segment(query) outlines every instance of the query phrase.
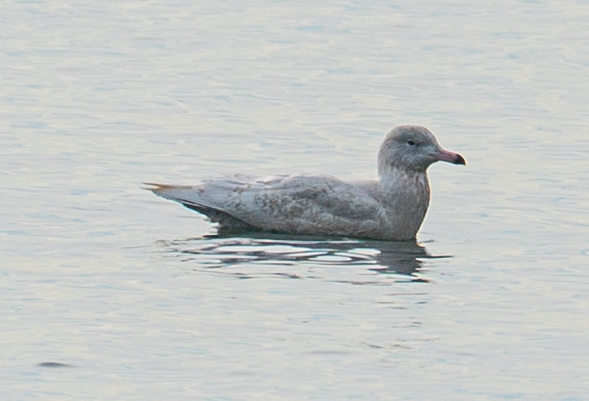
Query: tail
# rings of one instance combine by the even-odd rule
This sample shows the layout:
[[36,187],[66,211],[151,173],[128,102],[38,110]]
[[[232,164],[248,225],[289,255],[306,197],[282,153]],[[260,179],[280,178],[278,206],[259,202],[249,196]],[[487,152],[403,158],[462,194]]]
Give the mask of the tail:
[[213,207],[202,203],[198,196],[202,189],[197,186],[181,185],[175,185],[155,183],[149,183],[145,182],[142,184],[150,186],[148,187],[142,187],[142,189],[148,190],[161,197],[181,203],[186,205],[186,203],[196,206],[201,206]]
[[155,193],[160,190],[173,189],[188,189],[193,188],[193,186],[183,185],[175,185],[156,183],[142,182],[144,183],[141,184],[151,186],[149,187],[142,187],[141,189],[147,190],[151,191]]
[[187,208],[195,211],[206,216],[211,221],[219,224],[219,234],[229,234],[241,232],[260,231],[257,228],[231,215],[219,207],[208,203],[202,196],[203,188],[199,186],[175,185],[152,183],[142,183],[151,187],[143,187],[142,189],[151,191],[156,195],[180,203]]

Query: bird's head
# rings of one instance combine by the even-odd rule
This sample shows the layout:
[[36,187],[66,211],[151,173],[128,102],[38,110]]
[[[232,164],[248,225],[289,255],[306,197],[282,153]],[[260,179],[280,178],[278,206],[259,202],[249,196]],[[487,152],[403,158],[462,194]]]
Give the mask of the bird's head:
[[388,170],[395,168],[401,169],[406,171],[425,172],[428,167],[433,163],[439,161],[444,161],[456,164],[466,165],[465,159],[460,155],[443,149],[432,132],[425,127],[413,125],[397,126],[387,133],[379,151],[378,160],[378,168],[379,176],[381,176]]

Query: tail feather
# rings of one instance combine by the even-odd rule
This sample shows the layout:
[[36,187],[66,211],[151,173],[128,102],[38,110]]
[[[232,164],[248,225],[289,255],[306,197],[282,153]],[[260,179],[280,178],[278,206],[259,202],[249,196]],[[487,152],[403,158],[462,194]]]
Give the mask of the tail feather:
[[203,189],[197,186],[181,185],[174,185],[154,183],[142,183],[152,187],[144,187],[143,189],[151,191],[156,195],[164,198],[178,202],[187,208],[206,216],[212,222],[219,223],[218,232],[220,235],[252,231],[259,231],[259,229],[242,220],[231,215],[222,209],[210,204],[199,195]]
[[181,185],[158,184],[154,183],[143,183],[152,186],[152,188],[143,188],[151,191],[155,194],[164,198],[184,204],[189,204],[197,207],[202,206],[208,208],[222,210],[222,209],[215,206],[206,201],[202,195],[203,189],[197,186]]
[[156,188],[144,187],[141,189],[149,190],[153,192],[158,190],[173,189],[187,189],[194,188],[194,186],[184,185],[175,185],[167,184],[155,183],[143,182],[142,184],[150,186]]

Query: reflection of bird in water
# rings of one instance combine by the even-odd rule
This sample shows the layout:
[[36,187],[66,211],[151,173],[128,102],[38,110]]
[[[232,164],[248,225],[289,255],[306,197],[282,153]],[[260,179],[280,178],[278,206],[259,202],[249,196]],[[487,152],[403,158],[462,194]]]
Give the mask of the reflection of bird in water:
[[[399,242],[340,240],[322,240],[315,237],[289,236],[264,233],[254,234],[246,238],[225,238],[213,236],[200,239],[192,239],[168,241],[161,241],[167,250],[187,261],[196,262],[192,269],[199,270],[225,272],[244,278],[251,278],[261,274],[268,274],[300,278],[300,274],[289,274],[288,266],[299,267],[324,267],[359,268],[358,272],[364,272],[362,280],[348,280],[357,284],[367,284],[365,275],[366,271],[387,275],[397,275],[397,281],[428,281],[419,275],[425,259],[439,258],[448,256],[431,256],[424,247],[414,242]],[[274,273],[267,273],[269,268]],[[313,277],[317,277],[316,269]]]
[[324,235],[399,241],[404,240],[414,240],[429,205],[430,191],[426,170],[433,162],[442,161],[464,165],[465,161],[461,155],[444,150],[430,131],[424,127],[408,125],[395,127],[385,138],[378,155],[378,179],[347,182],[328,176],[286,175],[258,178],[239,174],[214,180],[208,180],[198,186],[184,186],[161,184],[148,184],[156,195],[178,202],[189,208],[208,216],[212,221],[219,223],[219,233],[230,234],[255,231],[276,232],[304,235]]

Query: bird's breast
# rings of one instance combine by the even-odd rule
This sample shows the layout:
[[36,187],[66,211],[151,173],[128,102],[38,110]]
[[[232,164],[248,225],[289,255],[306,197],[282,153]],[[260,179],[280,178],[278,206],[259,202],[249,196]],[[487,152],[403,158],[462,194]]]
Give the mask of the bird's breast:
[[389,232],[391,237],[403,238],[406,239],[414,238],[424,219],[429,204],[430,196],[430,190],[428,180],[426,174],[398,174],[395,179],[388,182],[383,183],[381,190],[383,198],[382,202],[385,211],[386,221],[382,221],[383,229]]

